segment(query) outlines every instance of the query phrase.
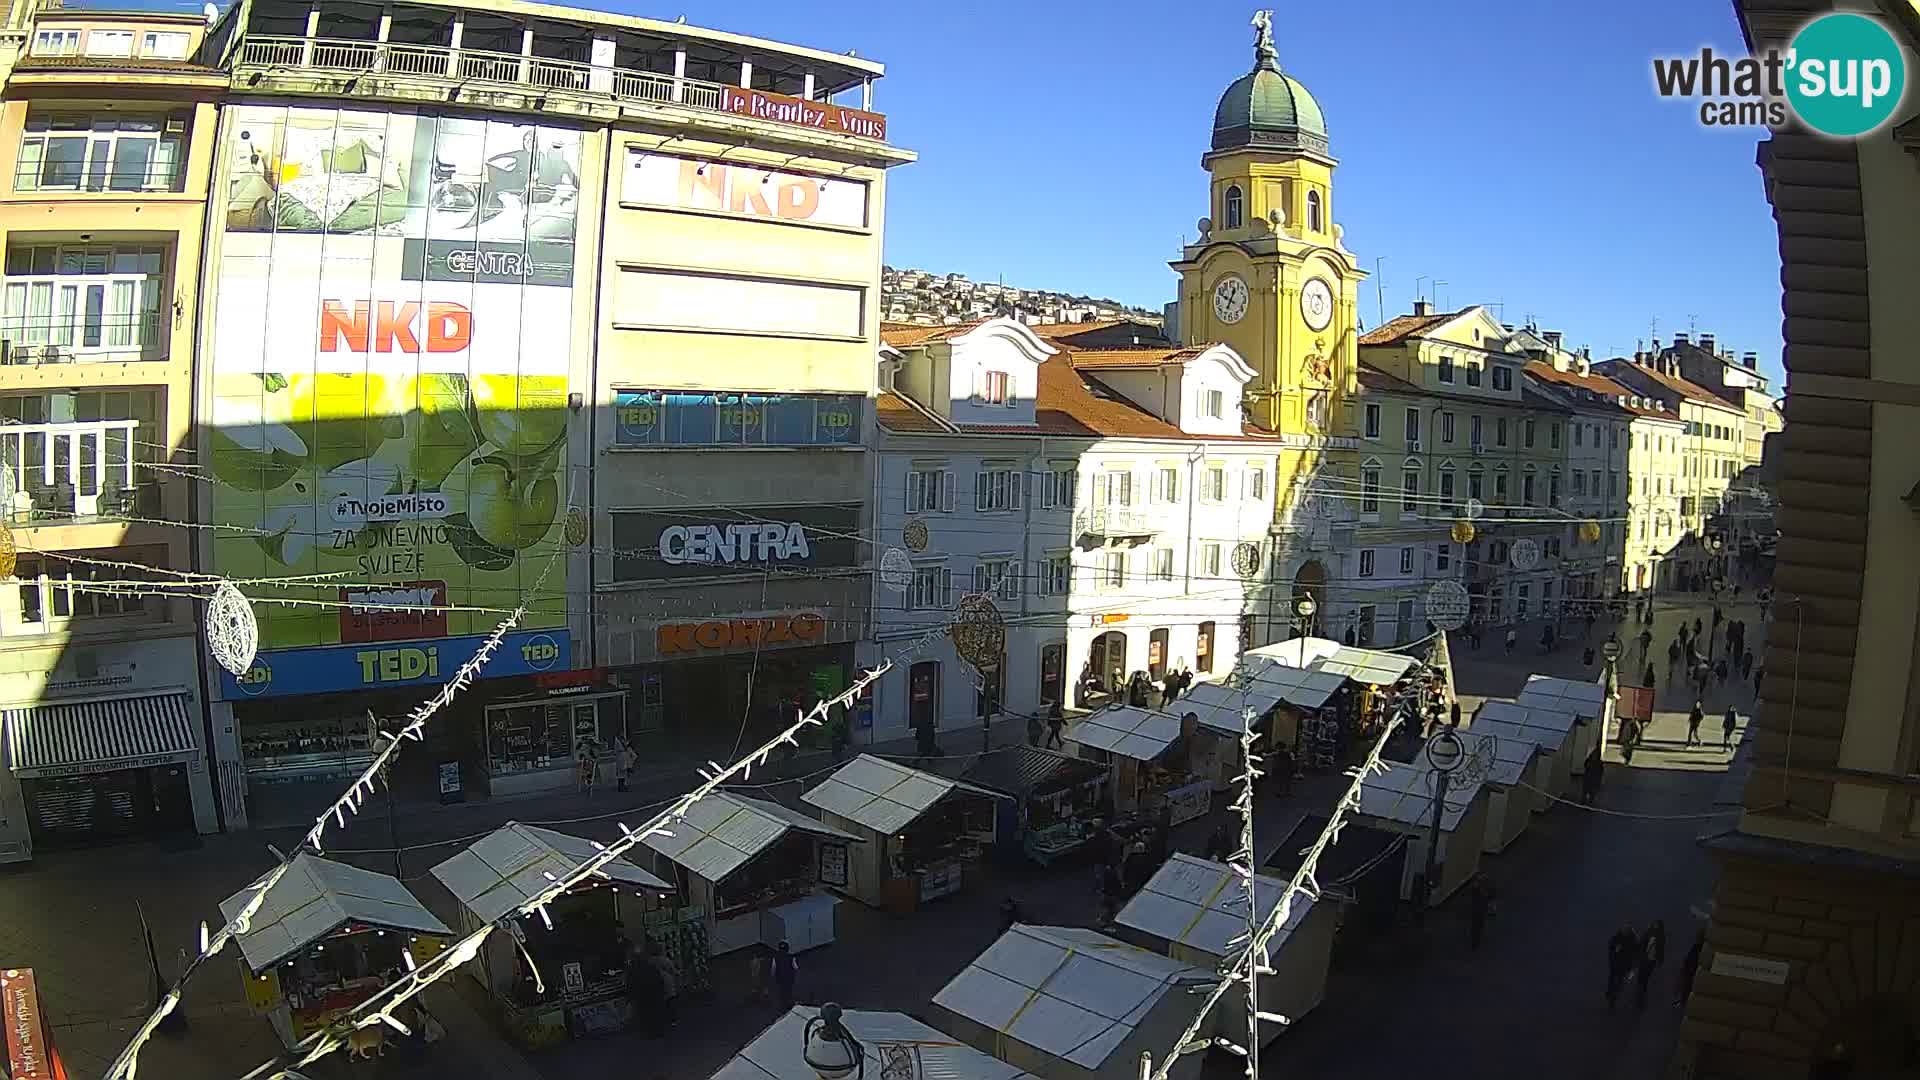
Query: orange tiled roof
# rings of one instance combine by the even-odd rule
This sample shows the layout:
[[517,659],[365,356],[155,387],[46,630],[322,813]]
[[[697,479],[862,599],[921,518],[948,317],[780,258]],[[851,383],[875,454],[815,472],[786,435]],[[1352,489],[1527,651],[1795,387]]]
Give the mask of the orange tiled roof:
[[1211,346],[1181,348],[1162,347],[1094,349],[1079,349],[1069,350],[1074,367],[1087,370],[1110,369],[1147,368],[1182,363],[1198,356]]
[[900,433],[950,433],[953,427],[914,405],[901,395],[893,392],[881,392],[875,400],[876,420],[889,430]]
[[[1593,374],[1581,375],[1575,372],[1561,371],[1542,361],[1532,361],[1524,367],[1528,375],[1566,388],[1592,391],[1602,396],[1603,402],[1577,401],[1582,406],[1602,404],[1614,410],[1639,416],[1677,421],[1679,417],[1674,412],[1633,404],[1631,398],[1640,394],[1633,388],[1601,375]],[[1624,403],[1619,399],[1624,396],[1630,399]]]
[[1607,362],[1614,365],[1628,366],[1651,381],[1675,394],[1701,403],[1713,405],[1729,411],[1740,412],[1739,408],[1710,390],[1682,377],[1666,373],[1651,367],[1635,364],[1623,358]]
[[975,320],[957,324],[937,325],[926,325],[911,323],[896,323],[882,322],[880,329],[881,339],[887,344],[899,348],[908,348],[947,340],[980,326],[986,320]]
[[1375,390],[1404,393],[1420,393],[1419,389],[1395,376],[1365,363],[1359,363],[1357,370],[1357,377],[1362,386]]
[[1361,345],[1387,345],[1396,344],[1411,335],[1422,332],[1463,314],[1465,310],[1457,312],[1399,316],[1360,336],[1357,342]]
[[[1084,334],[1123,325],[1136,324],[1136,320],[1119,318],[1078,322],[1043,323],[1029,324],[1028,328],[1037,335],[1046,338],[1057,338],[1068,339]],[[1150,325],[1142,323],[1138,325]]]

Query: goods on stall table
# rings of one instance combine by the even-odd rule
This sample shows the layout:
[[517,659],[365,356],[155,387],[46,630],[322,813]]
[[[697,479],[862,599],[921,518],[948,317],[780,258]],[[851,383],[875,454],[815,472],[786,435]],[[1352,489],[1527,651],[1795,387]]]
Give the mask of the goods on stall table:
[[1309,768],[1323,770],[1332,768],[1335,762],[1337,745],[1337,720],[1315,715],[1304,717],[1301,727],[1302,752],[1299,756]]
[[669,957],[677,971],[678,988],[682,994],[706,991],[710,986],[710,946],[702,908],[687,908],[674,912],[656,913],[648,917],[646,934],[653,946]]

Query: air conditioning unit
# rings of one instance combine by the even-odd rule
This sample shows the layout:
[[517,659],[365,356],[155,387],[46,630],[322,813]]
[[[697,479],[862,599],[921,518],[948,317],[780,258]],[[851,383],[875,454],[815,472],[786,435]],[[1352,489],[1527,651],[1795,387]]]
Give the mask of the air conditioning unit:
[[1420,439],[1416,438],[1411,438],[1406,441],[1406,448],[1409,453],[1418,453],[1422,451],[1422,444]]

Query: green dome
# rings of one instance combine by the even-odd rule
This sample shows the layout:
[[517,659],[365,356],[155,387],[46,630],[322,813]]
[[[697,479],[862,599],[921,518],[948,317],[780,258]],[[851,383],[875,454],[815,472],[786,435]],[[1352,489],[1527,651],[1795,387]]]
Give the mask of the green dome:
[[1221,151],[1250,147],[1304,150],[1324,155],[1329,149],[1324,117],[1319,105],[1301,83],[1282,72],[1274,59],[1262,56],[1254,69],[1230,85],[1219,101],[1213,125],[1212,150]]

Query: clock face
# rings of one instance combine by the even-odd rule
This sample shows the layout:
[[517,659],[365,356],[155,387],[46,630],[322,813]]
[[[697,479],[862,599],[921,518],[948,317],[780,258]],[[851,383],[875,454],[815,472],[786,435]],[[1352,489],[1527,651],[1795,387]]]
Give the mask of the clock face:
[[1325,329],[1331,321],[1333,310],[1333,298],[1331,289],[1324,279],[1312,278],[1302,287],[1300,300],[1302,315],[1309,327],[1316,331]]
[[1249,298],[1249,291],[1246,282],[1239,275],[1230,274],[1223,277],[1216,283],[1213,293],[1213,307],[1216,315],[1223,323],[1237,324],[1246,314]]

